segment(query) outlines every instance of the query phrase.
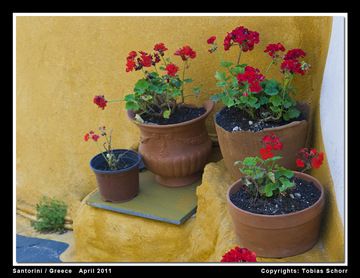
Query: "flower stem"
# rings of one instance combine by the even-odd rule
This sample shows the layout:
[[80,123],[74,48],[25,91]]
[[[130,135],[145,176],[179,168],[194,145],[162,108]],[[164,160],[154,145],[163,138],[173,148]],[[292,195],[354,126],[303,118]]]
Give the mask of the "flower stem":
[[167,65],[166,61],[163,56],[160,55],[160,56],[162,60],[165,65],[166,67]]
[[99,145],[97,141],[95,142],[100,152],[104,158],[105,160],[108,164],[110,167],[109,162],[107,158],[104,154]]
[[242,51],[241,46],[239,46],[239,50],[240,49],[237,61],[237,65],[239,65]]
[[311,166],[307,165],[306,166],[306,167],[300,171],[303,173],[306,171],[311,169]]
[[184,87],[185,72],[186,66],[186,61],[184,61],[183,64],[182,80],[183,82],[182,81],[181,94],[181,102],[184,103],[184,91],[183,93]]
[[116,100],[110,100],[106,101],[109,103],[118,102],[124,101],[124,99],[118,99]]
[[274,64],[274,60],[272,60],[270,64],[268,66],[265,72],[266,75],[272,65]]
[[284,81],[282,93],[282,102],[281,109],[278,116],[279,120],[281,118],[284,110],[284,105],[283,107],[285,95],[287,92],[288,87],[291,82],[291,81],[293,77],[293,75],[290,75],[288,78],[285,74],[284,79]]

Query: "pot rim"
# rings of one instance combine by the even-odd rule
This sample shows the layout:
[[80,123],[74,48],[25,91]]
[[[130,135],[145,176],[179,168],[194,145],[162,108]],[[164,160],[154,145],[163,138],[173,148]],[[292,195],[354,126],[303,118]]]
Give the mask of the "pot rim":
[[295,175],[299,177],[304,176],[308,178],[314,182],[317,185],[321,192],[319,199],[313,204],[310,206],[302,210],[285,214],[279,215],[270,215],[253,213],[242,209],[237,207],[231,200],[230,197],[230,193],[231,189],[238,185],[240,183],[240,179],[236,181],[228,188],[227,192],[227,196],[226,196],[228,204],[230,204],[232,208],[246,214],[253,216],[261,217],[269,219],[276,218],[280,219],[283,218],[300,215],[301,214],[312,209],[317,206],[323,201],[324,197],[324,189],[321,183],[314,177],[308,174],[299,172],[297,171],[293,171]]
[[265,133],[273,131],[283,130],[284,129],[302,124],[303,122],[307,122],[307,118],[306,118],[303,120],[298,121],[294,121],[284,125],[276,127],[269,128],[265,128],[259,131],[254,132],[249,130],[242,130],[234,132],[228,131],[218,124],[216,120],[217,115],[224,109],[225,109],[226,106],[222,107],[217,113],[214,114],[214,122],[217,127],[222,129],[225,131],[223,132],[231,133],[235,133],[233,134],[240,133]]
[[[164,129],[172,127],[178,127],[192,124],[193,123],[201,120],[205,118],[210,114],[213,109],[215,105],[215,103],[211,100],[206,100],[203,104],[203,106],[206,110],[206,112],[200,116],[194,119],[187,121],[175,124],[160,125],[158,124],[143,124],[136,121],[134,119],[133,111],[129,110],[130,111],[127,111],[128,116],[132,122],[133,122],[137,125],[143,127],[151,127],[155,128]],[[208,109],[206,109],[206,106],[208,106]]]
[[91,169],[96,173],[101,174],[116,174],[120,173],[127,172],[139,166],[139,165],[141,161],[141,157],[140,153],[130,149],[113,149],[114,152],[130,152],[136,155],[137,160],[136,161],[132,166],[126,168],[115,170],[100,170],[93,167],[93,162],[99,157],[103,158],[102,157],[102,154],[107,153],[105,152],[99,153],[96,155],[91,159],[89,164]]

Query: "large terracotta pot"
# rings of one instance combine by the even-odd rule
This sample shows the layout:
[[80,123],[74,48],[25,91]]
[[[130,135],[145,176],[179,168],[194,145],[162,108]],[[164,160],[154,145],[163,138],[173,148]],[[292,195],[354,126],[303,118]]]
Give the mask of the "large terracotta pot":
[[100,194],[103,200],[106,201],[118,203],[128,201],[136,197],[139,192],[139,165],[141,161],[140,155],[135,151],[123,149],[112,150],[115,155],[123,154],[121,159],[130,166],[129,167],[117,170],[101,170],[106,163],[107,163],[101,153],[92,158],[89,165],[95,174]]
[[[201,173],[211,154],[212,142],[208,134],[205,124],[205,120],[214,107],[213,101],[205,101],[204,106],[206,112],[198,118],[182,123],[167,125],[143,124],[133,121],[139,126],[141,134],[139,149],[146,167],[155,174],[156,181],[164,186],[173,187],[177,187],[189,185],[201,178]],[[128,115],[130,119],[134,120],[134,113],[128,110]]]
[[[278,136],[283,144],[283,149],[276,152],[276,155],[280,155],[284,158],[278,163],[281,165],[289,169],[296,170],[297,168],[295,162],[297,152],[306,145],[308,124],[307,120],[297,121],[275,128],[266,128],[258,132],[246,131],[229,132],[216,123],[216,114],[214,120],[219,143],[226,167],[234,179],[239,179],[242,175],[237,166],[233,165],[235,161],[242,160],[246,157],[251,156],[258,156],[260,148],[263,148],[262,139],[266,134],[273,133]],[[307,107],[303,105],[301,108],[307,117]]]
[[264,215],[252,213],[241,209],[235,206],[230,199],[230,195],[238,191],[242,185],[240,180],[236,181],[229,189],[227,193],[227,199],[228,207],[235,229],[235,231],[242,246],[254,251],[259,257],[266,257],[279,258],[297,255],[310,249],[315,245],[318,240],[322,214],[325,202],[324,195],[324,191],[322,186],[317,179],[309,175],[295,171],[295,176],[305,180],[311,181],[318,187],[321,192],[320,198],[312,206],[300,211],[283,215]]

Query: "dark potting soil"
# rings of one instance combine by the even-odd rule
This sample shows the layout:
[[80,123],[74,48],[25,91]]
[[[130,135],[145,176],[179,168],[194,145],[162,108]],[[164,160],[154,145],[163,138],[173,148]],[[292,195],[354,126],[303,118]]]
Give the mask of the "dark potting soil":
[[314,204],[320,197],[321,192],[313,183],[299,178],[293,178],[296,185],[286,196],[279,195],[276,197],[259,197],[255,199],[248,191],[246,188],[242,187],[236,192],[230,196],[230,200],[239,208],[253,213],[267,215],[277,215],[286,214],[302,210],[307,208]]
[[201,108],[182,106],[178,106],[174,112],[170,115],[169,119],[166,119],[162,117],[158,117],[147,114],[144,114],[141,116],[145,123],[150,124],[166,125],[171,124],[175,124],[185,122],[199,117],[205,113],[206,109],[202,107]]
[[295,121],[300,121],[304,119],[304,117],[301,113],[297,119],[293,119],[290,121],[280,120],[275,122],[275,121],[264,122],[260,121],[256,121],[249,119],[248,115],[244,112],[238,108],[232,107],[231,108],[225,107],[216,115],[216,120],[217,124],[224,128],[226,130],[230,132],[234,132],[242,130],[245,131],[251,131],[256,132],[261,130],[265,128],[269,128],[278,127],[289,123]]
[[100,165],[97,168],[97,170],[104,171],[111,171],[122,170],[128,168],[132,166],[137,162],[130,159],[123,158],[122,161],[120,158],[120,160],[117,164],[116,170],[112,170],[105,161]]

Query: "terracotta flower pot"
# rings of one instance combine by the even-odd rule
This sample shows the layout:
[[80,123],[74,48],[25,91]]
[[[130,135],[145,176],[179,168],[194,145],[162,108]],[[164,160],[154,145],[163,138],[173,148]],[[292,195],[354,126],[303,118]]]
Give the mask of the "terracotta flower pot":
[[[242,160],[246,157],[259,155],[259,150],[263,147],[262,138],[266,135],[272,132],[281,139],[284,147],[281,151],[277,151],[276,155],[280,155],[284,158],[278,163],[288,169],[296,170],[297,168],[295,163],[296,157],[295,158],[297,152],[306,145],[307,133],[308,125],[307,120],[295,121],[279,127],[271,128],[266,128],[258,132],[246,131],[229,132],[216,123],[216,114],[214,120],[219,144],[224,160],[226,167],[234,179],[239,179],[242,175],[237,166],[233,165],[235,161]],[[307,107],[303,104],[301,108],[307,117]]]
[[115,155],[126,152],[121,159],[129,166],[125,168],[117,170],[101,170],[107,163],[101,153],[92,158],[90,162],[90,166],[96,176],[98,187],[101,195],[104,201],[115,202],[124,202],[133,199],[139,193],[139,166],[141,159],[140,155],[135,151],[123,149],[114,150]]
[[[172,187],[177,187],[189,185],[201,178],[201,173],[211,154],[212,143],[208,134],[205,124],[205,120],[214,107],[213,101],[205,101],[204,106],[206,112],[199,117],[192,120],[181,123],[167,125],[143,124],[133,121],[139,126],[141,134],[139,149],[146,167],[155,174],[157,182],[165,186]],[[131,120],[134,120],[134,113],[128,110],[128,115]]]
[[315,245],[318,240],[322,214],[325,202],[324,195],[324,191],[322,186],[317,179],[309,175],[295,171],[295,176],[308,181],[312,181],[321,192],[320,197],[313,205],[303,210],[283,215],[265,215],[252,213],[241,209],[235,206],[230,199],[231,194],[235,193],[241,186],[241,180],[236,181],[229,189],[227,193],[227,202],[229,211],[238,237],[241,245],[253,251],[260,257],[266,257],[279,258],[297,255],[310,249]]

